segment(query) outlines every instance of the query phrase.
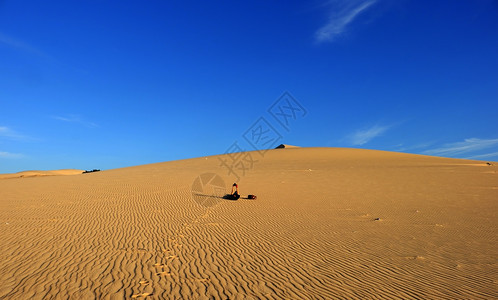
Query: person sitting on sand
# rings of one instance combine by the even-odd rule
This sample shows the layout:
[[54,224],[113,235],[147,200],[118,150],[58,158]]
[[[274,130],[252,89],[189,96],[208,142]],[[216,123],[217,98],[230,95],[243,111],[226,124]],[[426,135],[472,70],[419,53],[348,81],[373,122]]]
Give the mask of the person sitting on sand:
[[[232,190],[231,195],[233,198],[234,199],[236,200],[240,198],[240,195],[238,190],[238,186],[235,182],[232,186]],[[235,188],[235,192],[234,190]]]

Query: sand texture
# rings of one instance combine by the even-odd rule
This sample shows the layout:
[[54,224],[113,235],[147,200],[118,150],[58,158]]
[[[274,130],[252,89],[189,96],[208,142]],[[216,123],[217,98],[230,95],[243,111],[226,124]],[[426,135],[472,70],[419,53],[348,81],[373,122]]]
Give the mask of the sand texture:
[[81,174],[85,171],[82,170],[72,169],[60,169],[62,170],[42,171],[35,170],[31,171],[25,171],[16,173],[6,174],[0,174],[0,179],[22,178],[27,177],[53,176],[62,175],[72,175]]
[[146,165],[71,176],[47,176],[0,180],[0,299],[291,299],[498,299],[498,167],[478,161],[452,159],[378,151],[340,148],[285,148],[266,151],[263,157],[258,151],[249,153],[257,161],[238,182],[241,195],[256,194],[258,199],[224,200],[220,196],[230,191],[235,178],[220,162],[234,157],[215,156]]

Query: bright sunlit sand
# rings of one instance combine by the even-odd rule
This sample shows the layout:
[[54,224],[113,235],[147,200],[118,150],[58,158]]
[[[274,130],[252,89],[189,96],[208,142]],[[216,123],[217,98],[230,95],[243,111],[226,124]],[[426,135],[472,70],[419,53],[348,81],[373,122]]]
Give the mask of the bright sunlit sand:
[[[258,152],[250,153],[259,161],[237,182],[242,198],[236,201],[222,199],[219,194],[229,192],[234,179],[220,163],[222,155],[154,164],[69,176],[43,176],[0,180],[0,299],[125,299],[136,298],[171,299],[496,299],[498,295],[498,215],[498,167],[485,162],[346,148],[285,148],[267,151],[263,158]],[[205,181],[213,176],[224,181],[224,185]],[[256,200],[243,199],[249,194],[258,195]],[[192,184],[202,177],[200,188]]]
[[29,171],[24,171],[15,173],[5,174],[0,174],[0,179],[18,178],[31,177],[47,176],[66,175],[72,175],[81,174],[85,171],[82,170],[72,169],[61,169],[63,170],[41,171],[37,170]]

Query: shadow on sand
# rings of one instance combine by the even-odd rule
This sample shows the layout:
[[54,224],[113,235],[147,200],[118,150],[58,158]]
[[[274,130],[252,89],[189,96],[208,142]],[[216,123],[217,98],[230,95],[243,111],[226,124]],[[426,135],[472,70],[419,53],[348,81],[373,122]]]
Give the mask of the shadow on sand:
[[195,197],[196,196],[207,198],[223,199],[225,200],[236,201],[239,199],[250,199],[246,197],[241,197],[237,198],[230,194],[226,194],[223,196],[211,195],[199,193],[194,193]]
[[235,201],[239,199],[240,197],[241,199],[240,195],[227,194],[221,198],[223,198],[223,199]]

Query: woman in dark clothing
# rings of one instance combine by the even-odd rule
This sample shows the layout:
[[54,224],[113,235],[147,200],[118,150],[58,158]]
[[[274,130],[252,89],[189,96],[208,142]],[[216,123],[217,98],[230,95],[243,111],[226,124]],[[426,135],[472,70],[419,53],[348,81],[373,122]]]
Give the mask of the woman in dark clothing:
[[232,186],[231,199],[236,200],[237,200],[241,197],[240,196],[238,189],[238,186],[235,182]]

